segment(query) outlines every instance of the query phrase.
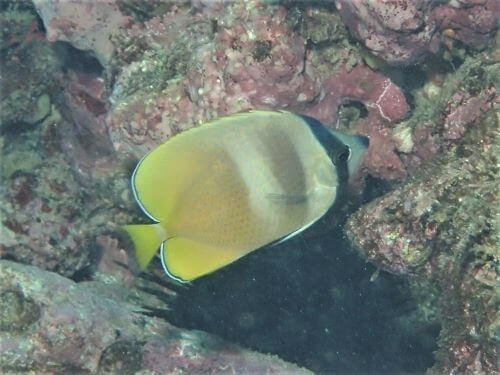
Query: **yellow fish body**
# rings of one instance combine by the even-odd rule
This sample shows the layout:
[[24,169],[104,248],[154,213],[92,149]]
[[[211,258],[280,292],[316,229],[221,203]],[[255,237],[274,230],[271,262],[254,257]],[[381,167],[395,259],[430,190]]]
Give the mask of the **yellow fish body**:
[[155,223],[143,225],[129,225],[123,226],[134,243],[136,260],[141,270],[145,269],[160,246],[163,266],[168,275],[178,281],[187,282],[214,271],[267,244],[288,238],[308,227],[325,214],[345,190],[348,178],[358,166],[367,145],[366,138],[331,131],[314,119],[282,111],[251,111],[222,118],[179,134],[151,151],[139,162],[132,176],[132,187],[135,198],[142,209]]

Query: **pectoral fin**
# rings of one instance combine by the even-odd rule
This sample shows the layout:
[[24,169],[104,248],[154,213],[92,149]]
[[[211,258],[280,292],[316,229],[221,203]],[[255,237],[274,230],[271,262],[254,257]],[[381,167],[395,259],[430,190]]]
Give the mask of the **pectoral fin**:
[[273,203],[291,205],[304,203],[307,199],[307,195],[305,194],[290,195],[284,194],[270,193],[265,196]]

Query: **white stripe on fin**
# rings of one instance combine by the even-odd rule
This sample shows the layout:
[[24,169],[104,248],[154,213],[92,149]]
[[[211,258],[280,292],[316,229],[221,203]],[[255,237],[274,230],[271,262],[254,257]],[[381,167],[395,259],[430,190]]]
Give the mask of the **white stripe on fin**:
[[135,187],[135,180],[136,174],[139,168],[144,160],[149,154],[150,153],[145,154],[138,163],[132,175],[131,180],[131,185],[134,198],[139,206],[146,216],[150,217],[149,218],[157,223],[160,221],[158,220],[147,211],[141,202],[138,196],[138,194]]
[[271,245],[269,246],[272,247],[273,247],[297,235],[308,228],[321,218],[322,217],[319,217],[307,224],[293,232],[292,232],[279,240]]
[[160,257],[163,269],[168,276],[175,281],[181,284],[191,284],[191,282],[183,280],[183,279],[177,277],[170,273],[166,264],[164,260],[164,253],[165,249],[164,249],[166,240],[160,244]]

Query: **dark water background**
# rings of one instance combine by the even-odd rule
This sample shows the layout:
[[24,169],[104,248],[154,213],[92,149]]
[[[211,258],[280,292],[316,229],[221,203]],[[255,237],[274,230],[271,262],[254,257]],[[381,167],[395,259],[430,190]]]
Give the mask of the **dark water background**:
[[[177,298],[172,301],[172,309],[163,315],[172,323],[182,327],[207,331],[261,352],[277,354],[284,359],[301,365],[319,373],[380,374],[423,373],[433,365],[433,358],[439,327],[424,324],[415,317],[416,305],[409,293],[407,280],[384,272],[373,278],[376,268],[360,259],[352,249],[340,230],[319,236],[303,235],[273,247],[262,249],[213,274],[198,280],[190,287],[181,289]],[[322,232],[319,224],[311,231]]]

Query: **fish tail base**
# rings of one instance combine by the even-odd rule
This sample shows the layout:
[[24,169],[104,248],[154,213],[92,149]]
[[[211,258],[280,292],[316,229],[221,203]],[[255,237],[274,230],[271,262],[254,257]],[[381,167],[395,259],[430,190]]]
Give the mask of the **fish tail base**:
[[140,272],[144,271],[153,258],[162,243],[165,239],[162,234],[165,230],[158,230],[161,224],[157,224],[126,225],[121,228],[127,233],[127,234],[132,246],[136,266]]

